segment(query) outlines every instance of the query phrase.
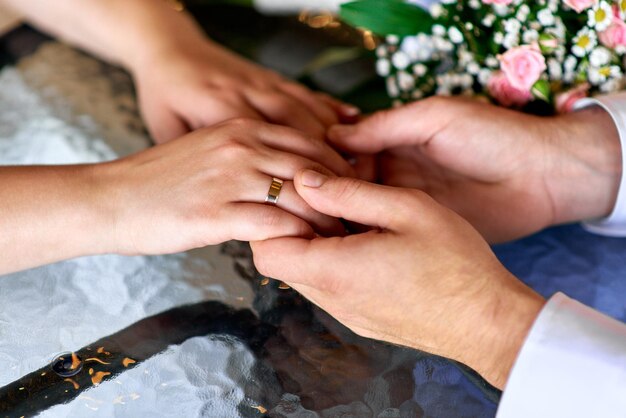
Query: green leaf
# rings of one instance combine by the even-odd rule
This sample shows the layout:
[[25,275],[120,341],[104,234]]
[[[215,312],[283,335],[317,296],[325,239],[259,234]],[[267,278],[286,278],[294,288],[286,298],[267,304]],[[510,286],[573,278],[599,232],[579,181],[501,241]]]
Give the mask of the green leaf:
[[546,102],[550,102],[551,92],[551,88],[549,82],[545,80],[539,80],[531,87],[531,92],[535,98]]
[[340,16],[345,22],[355,27],[364,28],[382,36],[390,35],[407,36],[416,35],[423,32],[430,32],[434,20],[428,12],[415,5],[407,3],[403,0],[359,0],[347,3],[341,5]]

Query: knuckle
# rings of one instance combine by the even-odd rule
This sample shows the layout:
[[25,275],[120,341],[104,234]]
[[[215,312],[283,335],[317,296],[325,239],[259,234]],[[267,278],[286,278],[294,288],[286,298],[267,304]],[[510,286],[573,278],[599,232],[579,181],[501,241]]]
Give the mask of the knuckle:
[[362,186],[361,181],[353,178],[344,178],[340,183],[336,193],[337,198],[342,201],[346,201],[350,200],[358,193]]

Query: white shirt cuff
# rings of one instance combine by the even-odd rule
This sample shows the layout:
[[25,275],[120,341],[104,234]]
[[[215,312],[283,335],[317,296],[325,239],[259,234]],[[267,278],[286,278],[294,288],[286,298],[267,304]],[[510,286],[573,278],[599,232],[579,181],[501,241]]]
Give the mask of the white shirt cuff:
[[[626,167],[626,92],[619,93],[595,98],[588,98],[580,100],[575,104],[575,109],[577,110],[596,105],[601,107],[607,111],[613,120],[616,126],[621,144],[622,154],[622,168]],[[589,231],[597,234],[620,237],[626,237],[626,176],[622,175],[615,205],[611,213],[608,217],[601,219],[583,222],[582,226]]]
[[497,418],[579,418],[598,417],[609,418],[626,417],[626,325],[619,322],[573,300],[558,292],[548,302],[538,317],[533,326],[511,372],[498,409]]

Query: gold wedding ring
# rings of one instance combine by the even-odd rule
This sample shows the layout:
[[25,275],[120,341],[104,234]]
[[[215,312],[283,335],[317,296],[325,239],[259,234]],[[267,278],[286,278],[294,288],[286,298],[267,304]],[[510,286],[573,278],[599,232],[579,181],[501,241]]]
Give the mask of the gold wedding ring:
[[284,181],[276,178],[273,178],[267,195],[264,202],[271,204],[276,205],[278,201],[280,193],[282,189]]

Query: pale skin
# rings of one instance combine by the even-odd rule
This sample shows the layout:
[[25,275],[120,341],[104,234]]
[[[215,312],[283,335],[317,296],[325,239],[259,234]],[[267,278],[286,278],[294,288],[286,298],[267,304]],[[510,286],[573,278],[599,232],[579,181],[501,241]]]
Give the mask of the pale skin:
[[252,118],[289,126],[303,131],[318,139],[323,138],[327,127],[343,119],[350,119],[358,114],[358,109],[342,103],[324,94],[313,92],[304,87],[232,53],[207,38],[189,14],[175,11],[165,0],[0,0],[27,17],[32,23],[56,36],[127,69],[136,82],[141,110],[152,137],[159,143],[177,138],[190,131],[234,118]]
[[[0,274],[8,273],[74,257],[110,253],[129,255],[173,253],[232,240],[260,240],[280,236],[313,236],[315,232],[327,235],[343,234],[343,225],[335,218],[315,212],[297,193],[291,181],[298,170],[310,168],[329,174],[354,175],[352,168],[329,146],[295,130],[251,120],[233,120],[194,132],[176,140],[123,159],[103,164],[68,166],[0,167]],[[277,207],[263,204],[273,177],[286,180]]]
[[[617,132],[608,114],[599,109],[588,109],[572,115],[539,118],[462,99],[435,98],[376,114],[356,125],[332,127],[328,135],[335,144],[367,163],[358,165],[363,177],[376,178],[388,185],[377,185],[361,180],[329,176],[308,170],[299,173],[295,180],[297,192],[316,211],[369,226],[369,231],[360,234],[331,238],[287,237],[252,243],[256,265],[263,274],[286,282],[360,335],[443,355],[471,366],[496,387],[503,388],[530,328],[546,301],[511,274],[498,262],[485,240],[500,241],[526,235],[550,225],[606,216],[614,204],[621,175],[621,153]],[[371,167],[372,154],[376,154],[376,167]]]

